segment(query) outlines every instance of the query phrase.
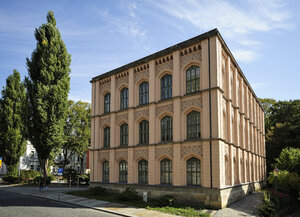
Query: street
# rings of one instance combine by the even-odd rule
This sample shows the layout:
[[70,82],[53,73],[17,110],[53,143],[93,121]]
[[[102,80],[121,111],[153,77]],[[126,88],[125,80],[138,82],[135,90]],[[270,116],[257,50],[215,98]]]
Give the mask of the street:
[[46,199],[30,196],[24,195],[17,193],[0,190],[0,216],[3,217],[22,217],[38,217],[51,216],[60,217],[60,216],[67,217],[88,216],[95,217],[93,216],[102,217],[109,217],[118,216],[112,214],[82,207],[58,202],[52,200]]

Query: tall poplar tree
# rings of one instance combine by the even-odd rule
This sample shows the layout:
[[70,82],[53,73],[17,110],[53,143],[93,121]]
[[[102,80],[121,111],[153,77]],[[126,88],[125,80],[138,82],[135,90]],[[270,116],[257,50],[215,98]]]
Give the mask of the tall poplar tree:
[[27,64],[29,77],[26,77],[25,82],[27,90],[27,107],[28,115],[27,124],[29,139],[37,151],[42,171],[44,176],[47,177],[47,168],[51,152],[56,151],[63,144],[65,120],[68,107],[68,95],[70,83],[70,69],[71,57],[68,53],[59,31],[56,27],[56,21],[53,12],[49,11],[47,15],[47,23],[41,25],[39,28],[35,30],[36,46],[35,50],[32,52],[31,59],[27,59]]
[[26,148],[26,140],[24,139],[24,135],[25,129],[23,119],[24,121],[24,113],[25,93],[25,89],[24,85],[21,81],[19,71],[14,70],[13,74],[9,76],[6,81],[6,87],[3,88],[2,93],[2,97],[0,100],[0,155],[5,163],[7,167],[8,175],[16,176],[18,173],[18,165],[20,156],[23,154]]

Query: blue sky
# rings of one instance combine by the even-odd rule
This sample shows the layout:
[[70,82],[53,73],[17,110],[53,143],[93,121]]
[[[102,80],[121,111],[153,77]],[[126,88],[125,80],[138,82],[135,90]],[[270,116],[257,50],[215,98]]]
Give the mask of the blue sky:
[[300,47],[300,1],[294,0],[238,0],[234,1],[216,0],[164,0],[152,1],[148,0],[140,1],[129,0],[119,1],[97,1],[53,0],[23,1],[0,1],[0,88],[4,87],[6,77],[16,69],[20,72],[23,79],[27,74],[25,58],[30,57],[35,46],[34,29],[46,22],[46,15],[49,10],[53,10],[60,31],[68,51],[72,56],[71,71],[71,87],[69,98],[75,100],[90,101],[91,86],[89,82],[91,78],[98,75],[205,32],[214,28],[218,28],[258,97],[265,98],[273,98],[279,100],[300,99],[300,73],[299,69]]

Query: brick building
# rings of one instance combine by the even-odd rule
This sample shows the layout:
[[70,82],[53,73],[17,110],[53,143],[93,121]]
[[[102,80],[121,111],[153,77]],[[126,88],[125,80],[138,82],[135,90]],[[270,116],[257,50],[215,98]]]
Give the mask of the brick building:
[[262,184],[266,177],[264,127],[264,113],[255,94],[217,29],[210,31],[96,77],[91,80],[92,86],[92,124],[90,156],[91,186],[100,186],[118,191],[124,190],[125,187],[134,186],[139,193],[147,191],[153,197],[158,197],[164,195],[172,195],[179,200],[201,204],[212,207],[222,208],[242,197]]

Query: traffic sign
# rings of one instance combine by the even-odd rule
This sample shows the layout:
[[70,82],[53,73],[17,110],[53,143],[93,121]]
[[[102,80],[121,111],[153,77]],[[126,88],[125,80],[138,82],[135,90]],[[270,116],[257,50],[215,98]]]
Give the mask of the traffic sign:
[[63,168],[58,168],[58,175],[61,176],[63,175]]
[[2,157],[0,157],[0,168],[2,168]]

